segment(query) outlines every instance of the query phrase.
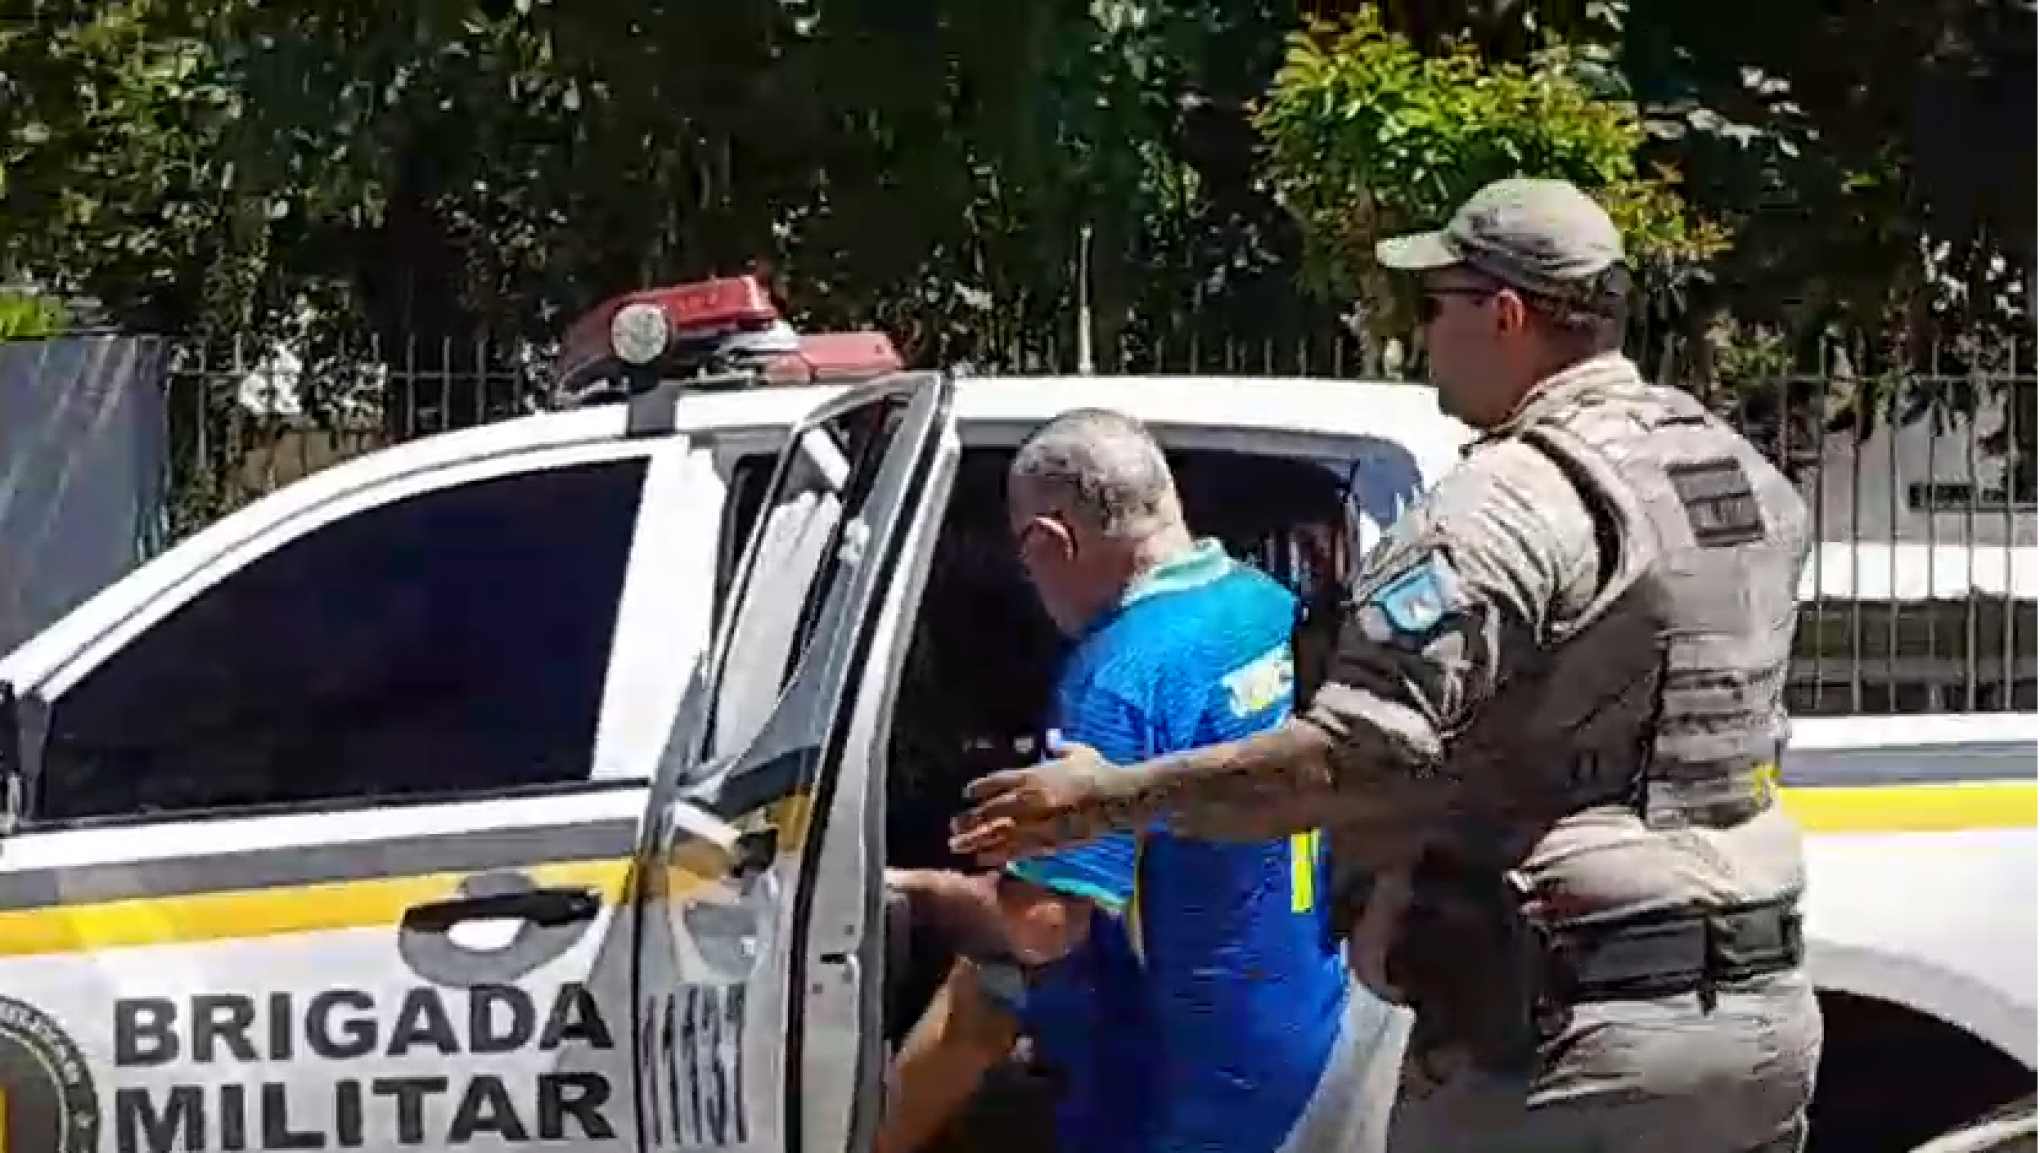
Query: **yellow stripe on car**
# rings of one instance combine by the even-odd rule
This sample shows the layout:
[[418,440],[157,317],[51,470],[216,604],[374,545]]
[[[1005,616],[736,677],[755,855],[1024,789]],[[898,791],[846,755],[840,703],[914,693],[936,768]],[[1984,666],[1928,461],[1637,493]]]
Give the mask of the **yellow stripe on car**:
[[[180,943],[193,943],[380,927],[395,932],[408,908],[457,896],[462,874],[438,874],[73,904],[0,913],[0,956],[25,956]],[[609,904],[620,900],[629,862],[616,860],[534,865],[525,872],[540,886],[585,886],[599,889]]]
[[2040,794],[2033,779],[2010,781],[1978,782],[1946,782],[1858,787],[1788,788],[1782,791],[1783,804],[1809,834],[1936,833],[2035,827]]
[[[313,884],[51,905],[0,912],[0,957],[47,955],[360,929],[397,930],[408,908],[457,895],[464,873],[437,873]],[[2034,780],[1893,785],[1868,787],[1784,788],[1783,805],[1813,834],[1955,833],[1979,830],[2035,828],[2040,795]],[[538,886],[593,887],[610,906],[624,903],[632,872],[628,859],[535,863],[524,870]],[[707,861],[682,849],[651,879],[648,893],[681,898],[713,881],[702,869]],[[806,806],[782,803],[766,820],[777,818],[782,830],[781,857],[799,850]],[[1299,889],[1315,897],[1299,869]]]
[[[382,928],[395,932],[409,908],[458,896],[465,872],[432,873],[100,901],[81,901],[0,912],[0,957],[57,954],[120,948],[262,938],[303,933]],[[633,874],[629,858],[534,863],[519,868],[538,887],[593,888],[610,907],[625,902]],[[644,878],[649,899],[683,897],[713,882],[721,857],[698,842],[684,842],[672,852],[664,866]],[[738,828],[775,823],[781,830],[780,858],[799,853],[809,819],[809,798],[798,794],[736,819]]]

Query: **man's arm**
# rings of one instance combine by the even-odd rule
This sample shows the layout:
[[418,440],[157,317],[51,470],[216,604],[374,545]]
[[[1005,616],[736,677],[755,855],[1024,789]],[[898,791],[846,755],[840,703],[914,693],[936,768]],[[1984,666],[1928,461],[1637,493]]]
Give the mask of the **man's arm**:
[[916,922],[930,925],[959,951],[970,953],[1003,953],[1007,951],[1005,927],[998,899],[996,872],[968,873],[950,870],[889,868],[886,872],[886,886],[907,896]]
[[1164,820],[1185,835],[1211,839],[1256,841],[1319,827],[1343,800],[1331,762],[1335,746],[1330,734],[1305,719],[1291,718],[1276,727],[1230,743],[1193,750],[1126,767],[1120,784],[1124,794],[1110,813],[1110,828]]
[[1011,1052],[1020,1032],[1016,1015],[989,995],[976,961],[959,960],[902,1046],[890,1070],[888,1090],[889,1106],[875,1144],[875,1153],[912,1153],[942,1131],[977,1090],[986,1072]]
[[[1059,756],[1068,747],[1081,746],[1114,765],[1143,762],[1156,747],[1156,721],[1143,703],[1145,693],[1119,691],[1111,685],[1092,680],[1080,685],[1058,687],[1054,724],[1045,743],[1051,753]],[[1148,825],[1144,823],[1107,835],[1086,838],[1091,842],[1008,864],[1006,869],[1062,891],[1081,894],[1104,911],[1117,915],[1125,912],[1137,889],[1138,833]]]
[[1007,870],[970,873],[946,870],[887,869],[886,886],[907,897],[915,922],[931,925],[961,953],[985,956],[1011,955],[1030,965],[1045,964],[1065,957],[1088,938],[1090,910],[1095,904],[1117,909],[1102,892],[1075,889],[1064,869],[1042,869],[1042,861],[1011,865]]
[[1443,789],[1412,787],[1390,775],[1342,769],[1340,737],[1308,713],[1236,742],[1192,750],[1118,769],[1075,821],[1085,836],[1096,836],[1095,830],[1140,827],[1162,820],[1184,835],[1213,840],[1258,841],[1330,825],[1380,825],[1389,832],[1445,801]]

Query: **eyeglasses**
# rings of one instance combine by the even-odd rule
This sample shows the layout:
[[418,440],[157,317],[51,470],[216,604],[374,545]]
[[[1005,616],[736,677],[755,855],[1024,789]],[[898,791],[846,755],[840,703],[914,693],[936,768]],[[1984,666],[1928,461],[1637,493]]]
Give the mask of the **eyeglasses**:
[[1450,297],[1489,298],[1501,290],[1496,288],[1486,287],[1465,286],[1461,287],[1440,287],[1424,289],[1418,301],[1417,313],[1420,323],[1429,324],[1441,314],[1444,299]]

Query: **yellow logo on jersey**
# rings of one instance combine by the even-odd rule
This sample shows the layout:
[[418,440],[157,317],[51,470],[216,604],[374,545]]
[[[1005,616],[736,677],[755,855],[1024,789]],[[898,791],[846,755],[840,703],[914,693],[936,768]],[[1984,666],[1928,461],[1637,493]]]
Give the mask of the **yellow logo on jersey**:
[[1247,717],[1282,704],[1293,690],[1294,664],[1289,648],[1285,643],[1226,675],[1221,681],[1228,694],[1230,710],[1235,717]]

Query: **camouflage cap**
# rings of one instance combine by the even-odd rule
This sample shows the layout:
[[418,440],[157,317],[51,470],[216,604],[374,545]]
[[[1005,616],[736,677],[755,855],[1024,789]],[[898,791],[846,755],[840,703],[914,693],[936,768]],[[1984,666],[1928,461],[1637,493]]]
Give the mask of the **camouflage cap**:
[[1563,299],[1594,291],[1600,274],[1626,260],[1620,233],[1602,208],[1571,182],[1551,179],[1511,178],[1490,183],[1468,199],[1441,230],[1388,238],[1377,245],[1376,257],[1383,266],[1402,271],[1422,271],[1464,265],[1526,292]]

